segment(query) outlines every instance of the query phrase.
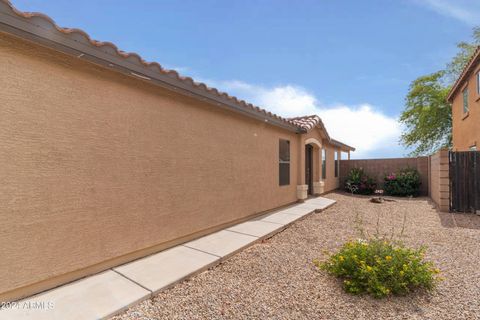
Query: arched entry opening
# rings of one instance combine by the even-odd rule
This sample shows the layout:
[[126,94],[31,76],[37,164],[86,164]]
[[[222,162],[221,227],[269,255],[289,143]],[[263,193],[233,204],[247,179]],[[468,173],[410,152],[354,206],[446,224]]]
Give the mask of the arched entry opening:
[[308,195],[314,195],[318,193],[316,186],[320,180],[320,159],[319,159],[322,146],[318,140],[314,138],[310,138],[305,141],[305,183],[308,187],[307,192]]
[[313,195],[313,184],[314,180],[313,173],[314,175],[313,152],[314,148],[312,144],[307,144],[305,147],[305,183],[308,187],[307,192],[308,195]]
[[320,177],[321,166],[321,155],[322,145],[320,141],[314,138],[307,138],[302,142],[300,153],[301,162],[299,174],[300,176],[300,183],[297,187],[297,197],[299,201],[304,201],[310,195],[320,195],[323,191],[323,182]]

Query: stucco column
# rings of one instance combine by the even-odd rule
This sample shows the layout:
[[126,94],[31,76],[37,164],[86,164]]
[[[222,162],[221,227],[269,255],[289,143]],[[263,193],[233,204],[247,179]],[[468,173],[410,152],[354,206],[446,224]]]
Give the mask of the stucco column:
[[448,149],[442,149],[438,152],[440,157],[439,161],[438,172],[439,170],[438,177],[438,185],[439,201],[438,206],[440,211],[445,212],[449,212],[450,208],[450,196],[449,173],[449,153]]
[[308,196],[308,185],[297,185],[297,199],[299,202],[303,202]]
[[313,191],[314,195],[320,195],[324,193],[324,181],[321,180],[317,182],[313,182]]
[[308,185],[305,184],[305,140],[300,134],[299,139],[299,146],[298,151],[299,149],[298,160],[298,172],[297,179],[298,183],[297,188],[297,197],[298,201],[303,202],[308,196]]
[[297,182],[298,180],[298,185],[305,185],[305,139],[304,139],[300,136],[299,142],[299,146],[298,151],[299,149],[298,160],[298,175]]
[[318,161],[318,181],[314,181],[313,184],[313,194],[318,196],[324,193],[324,182],[322,179],[322,150],[323,146],[317,149],[317,157],[316,157]]

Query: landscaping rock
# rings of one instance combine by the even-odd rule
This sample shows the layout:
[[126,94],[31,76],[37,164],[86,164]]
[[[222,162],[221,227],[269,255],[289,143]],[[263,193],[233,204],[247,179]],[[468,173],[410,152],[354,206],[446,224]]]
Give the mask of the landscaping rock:
[[[381,206],[370,202],[368,196],[353,196],[343,193],[333,193],[326,196],[338,201],[334,206],[297,222],[273,237],[251,247],[219,265],[171,288],[115,317],[114,320],[177,319],[437,319],[480,319],[480,267],[480,231],[477,227],[480,223],[469,223],[464,229],[456,224],[443,224],[446,219],[457,219],[449,214],[436,213],[427,198],[397,199],[395,203],[386,201]],[[315,259],[326,261],[325,251],[333,252],[348,240],[360,238],[355,223],[358,214],[364,222],[363,226],[370,235],[376,232],[377,217],[380,217],[380,232],[390,234],[393,226],[397,238],[402,228],[404,216],[406,221],[402,240],[406,245],[416,247],[427,245],[426,259],[431,260],[443,271],[439,274],[445,278],[433,293],[417,292],[404,296],[378,300],[367,296],[355,296],[344,292],[342,285],[336,278],[318,270],[311,262]],[[471,215],[467,217],[479,220],[479,216]]]

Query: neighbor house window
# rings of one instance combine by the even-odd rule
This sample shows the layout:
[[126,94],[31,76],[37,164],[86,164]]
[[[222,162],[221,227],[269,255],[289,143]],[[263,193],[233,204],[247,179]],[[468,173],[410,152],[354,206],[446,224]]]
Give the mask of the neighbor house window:
[[327,154],[326,149],[322,149],[322,179],[326,179],[326,158]]
[[463,111],[464,113],[468,113],[469,112],[469,108],[468,101],[469,93],[468,88],[465,88],[463,91]]
[[480,95],[480,71],[478,71],[476,75],[477,85],[477,95]]
[[339,171],[339,166],[338,151],[335,151],[335,177],[338,177]]
[[281,186],[290,184],[290,142],[287,140],[280,139],[279,142],[279,185]]

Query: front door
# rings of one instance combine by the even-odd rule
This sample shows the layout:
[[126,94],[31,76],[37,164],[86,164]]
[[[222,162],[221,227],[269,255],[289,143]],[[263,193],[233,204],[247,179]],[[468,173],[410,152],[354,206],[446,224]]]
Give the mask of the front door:
[[306,145],[305,148],[305,182],[308,186],[308,194],[311,195],[313,194],[313,147],[310,145]]

